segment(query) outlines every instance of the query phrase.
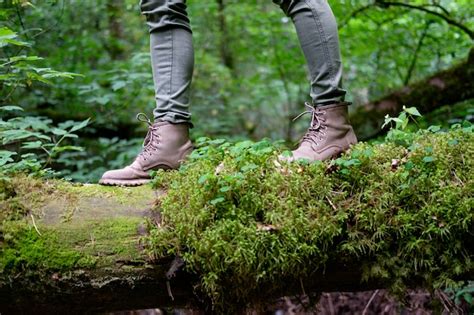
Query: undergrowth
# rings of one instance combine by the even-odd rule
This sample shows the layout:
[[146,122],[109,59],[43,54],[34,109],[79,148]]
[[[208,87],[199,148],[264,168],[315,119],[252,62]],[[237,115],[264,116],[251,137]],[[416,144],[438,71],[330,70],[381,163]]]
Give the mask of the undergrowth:
[[433,128],[412,133],[403,131],[406,118],[417,113],[407,109],[401,120],[387,119],[397,124],[382,144],[359,143],[339,159],[329,162],[287,164],[276,160],[282,147],[269,141],[229,143],[223,140],[200,139],[190,161],[177,172],[158,171],[153,184],[168,191],[160,200],[161,224],[152,226],[147,248],[157,258],[174,255],[184,258],[187,271],[199,275],[201,281],[199,289],[211,300],[216,310],[231,312],[236,305],[251,303],[253,298],[271,295],[274,290],[320,273],[329,265],[340,268],[356,263],[360,265],[364,281],[381,280],[395,292],[402,292],[408,285],[431,289],[457,287],[456,279],[473,271],[473,165],[474,138],[472,125],[456,125],[445,131]]

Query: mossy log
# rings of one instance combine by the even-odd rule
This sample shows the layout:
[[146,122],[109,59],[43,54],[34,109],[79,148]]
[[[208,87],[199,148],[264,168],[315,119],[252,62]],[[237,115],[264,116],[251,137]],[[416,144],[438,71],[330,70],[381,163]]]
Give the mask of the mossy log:
[[467,124],[455,126],[448,131],[420,131],[414,134],[396,130],[381,144],[359,143],[339,159],[325,163],[281,163],[275,158],[279,152],[269,141],[229,143],[213,140],[200,144],[190,161],[176,172],[157,171],[154,185],[164,190],[154,190],[148,186],[137,188],[119,188],[85,185],[21,176],[10,178],[0,177],[0,313],[78,313],[202,304],[226,311],[235,306],[252,307],[282,296],[307,294],[325,291],[352,291],[386,287],[399,292],[411,287],[420,287],[430,290],[456,287],[457,280],[474,280],[473,255],[473,129]]
[[[59,181],[41,181],[21,176],[3,184],[3,199],[0,203],[1,212],[0,265],[0,313],[77,313],[158,307],[185,306],[198,303],[192,288],[198,281],[195,277],[182,271],[170,277],[170,269],[177,263],[174,257],[153,261],[141,244],[142,236],[147,233],[147,223],[156,219],[155,202],[161,193],[147,186],[136,188],[115,188],[92,185],[75,185]],[[361,274],[355,261],[353,267],[334,265],[310,279],[304,279],[287,285],[281,296],[295,294],[324,291],[361,290],[383,286],[382,282],[361,283]]]
[[401,111],[403,106],[416,106],[422,114],[429,113],[445,105],[450,105],[474,98],[474,49],[471,50],[466,60],[448,69],[436,73],[420,81],[400,88],[378,99],[365,104],[356,108],[355,112],[351,114],[351,121],[359,138],[365,140],[372,138],[386,131],[379,129],[383,122],[386,114],[393,116],[397,114]]

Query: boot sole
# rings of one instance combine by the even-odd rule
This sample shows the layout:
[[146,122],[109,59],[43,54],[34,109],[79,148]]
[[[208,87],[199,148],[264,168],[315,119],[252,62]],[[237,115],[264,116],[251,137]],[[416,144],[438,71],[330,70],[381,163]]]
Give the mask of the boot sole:
[[143,185],[147,184],[152,180],[148,179],[130,180],[119,180],[105,179],[101,179],[99,182],[100,185],[109,186],[117,186],[134,187]]

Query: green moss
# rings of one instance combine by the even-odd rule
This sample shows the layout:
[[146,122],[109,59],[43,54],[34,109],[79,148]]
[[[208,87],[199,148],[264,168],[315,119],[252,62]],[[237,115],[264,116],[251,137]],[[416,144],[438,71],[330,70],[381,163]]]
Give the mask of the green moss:
[[141,203],[145,200],[149,200],[153,192],[151,187],[146,185],[141,187],[135,188],[105,186],[93,184],[73,184],[62,181],[57,181],[56,187],[59,193],[64,194],[68,194],[72,197],[78,199],[86,197],[90,197],[113,198],[122,204],[128,204]]
[[71,248],[74,248],[82,254],[97,258],[97,263],[104,266],[111,265],[116,261],[128,261],[143,260],[143,255],[140,251],[138,246],[139,240],[138,229],[139,225],[144,222],[142,218],[130,218],[120,217],[102,221],[85,221],[78,224],[64,224],[60,227],[55,228],[56,233],[59,235],[64,244]]
[[307,278],[330,263],[344,264],[358,262],[364,271],[365,279],[382,279],[396,291],[413,284],[433,289],[441,286],[452,285],[456,276],[473,271],[472,252],[474,213],[473,178],[474,135],[471,127],[462,128],[458,126],[448,132],[433,133],[425,131],[414,134],[392,133],[390,142],[379,144],[360,143],[341,158],[331,162],[309,164],[305,163],[281,164],[276,159],[281,149],[266,141],[255,143],[249,141],[233,144],[218,140],[202,142],[189,163],[177,172],[158,172],[155,184],[166,189],[168,193],[160,199],[163,223],[151,232],[149,250],[156,256],[179,255],[185,258],[187,269],[201,277],[201,288],[217,306],[227,310],[233,305],[249,303],[254,295],[262,299],[261,287],[277,289],[287,281]]
[[4,238],[4,243],[1,248],[0,263],[0,269],[2,273],[17,272],[28,269],[39,270],[37,271],[50,269],[56,271],[66,270],[76,266],[80,266],[82,256],[80,252],[66,246],[62,242],[58,234],[52,231],[44,231],[40,236],[36,230],[31,226],[24,222],[11,222],[5,223],[3,228]]
[[143,260],[143,256],[138,247],[138,227],[144,221],[143,216],[154,196],[152,189],[146,186],[137,189],[104,187],[97,185],[76,185],[60,180],[45,180],[23,175],[0,181],[0,270],[10,273],[32,270],[36,272],[111,266],[116,262]]
[[79,268],[96,268],[102,266],[113,266],[115,262],[124,261],[131,261],[143,259],[143,254],[139,252],[137,228],[143,219],[137,218],[117,218],[104,222],[92,221],[78,225],[64,224],[53,229],[39,225],[37,231],[34,226],[25,221],[15,221],[5,222],[3,228],[3,243],[0,247],[0,271],[7,273],[12,273],[30,270],[37,272],[48,271],[68,271]]

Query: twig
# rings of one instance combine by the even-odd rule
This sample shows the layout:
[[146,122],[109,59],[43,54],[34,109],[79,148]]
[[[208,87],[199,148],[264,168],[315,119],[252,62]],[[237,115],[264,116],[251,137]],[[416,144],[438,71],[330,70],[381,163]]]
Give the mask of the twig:
[[369,307],[378,293],[379,293],[379,290],[376,290],[369,300],[362,313],[362,315],[366,315],[367,312]]
[[406,76],[404,80],[404,86],[408,85],[411,78],[416,65],[418,59],[419,53],[423,45],[423,42],[426,37],[428,33],[429,28],[432,22],[428,21],[426,24],[421,36],[419,39],[417,46],[414,51],[413,58],[407,72]]
[[171,290],[170,282],[168,280],[166,283],[168,294],[170,297],[173,302],[175,300]]
[[325,295],[328,301],[328,304],[329,312],[331,315],[335,315],[336,314],[335,312],[334,303],[333,305],[331,294],[327,293]]
[[302,291],[303,295],[306,296],[307,296],[306,292],[305,291],[304,285],[301,277],[300,280],[300,284]]
[[465,185],[463,181],[458,177],[457,173],[453,170],[453,175],[458,182],[464,187]]
[[346,26],[352,18],[354,18],[361,13],[375,6],[373,5],[375,4],[368,4],[370,5],[366,5],[355,10],[346,18],[345,18],[343,22],[339,24],[338,28],[339,30]]
[[39,230],[35,222],[35,220],[33,214],[30,214],[31,220],[32,218],[32,223],[37,233],[41,236],[42,236],[42,235]]
[[426,8],[422,6],[419,6],[406,3],[389,1],[380,0],[376,0],[376,4],[380,5],[382,7],[398,6],[407,8],[421,11],[438,17],[442,19],[447,23],[461,30],[465,33],[472,39],[474,39],[474,32],[468,27],[446,15]]
[[327,195],[326,198],[329,203],[336,212],[337,210],[337,208],[333,203]]
[[442,291],[438,289],[435,292],[435,294],[441,302],[446,311],[450,314],[457,315],[462,314],[462,309],[458,306],[454,304],[446,294]]

